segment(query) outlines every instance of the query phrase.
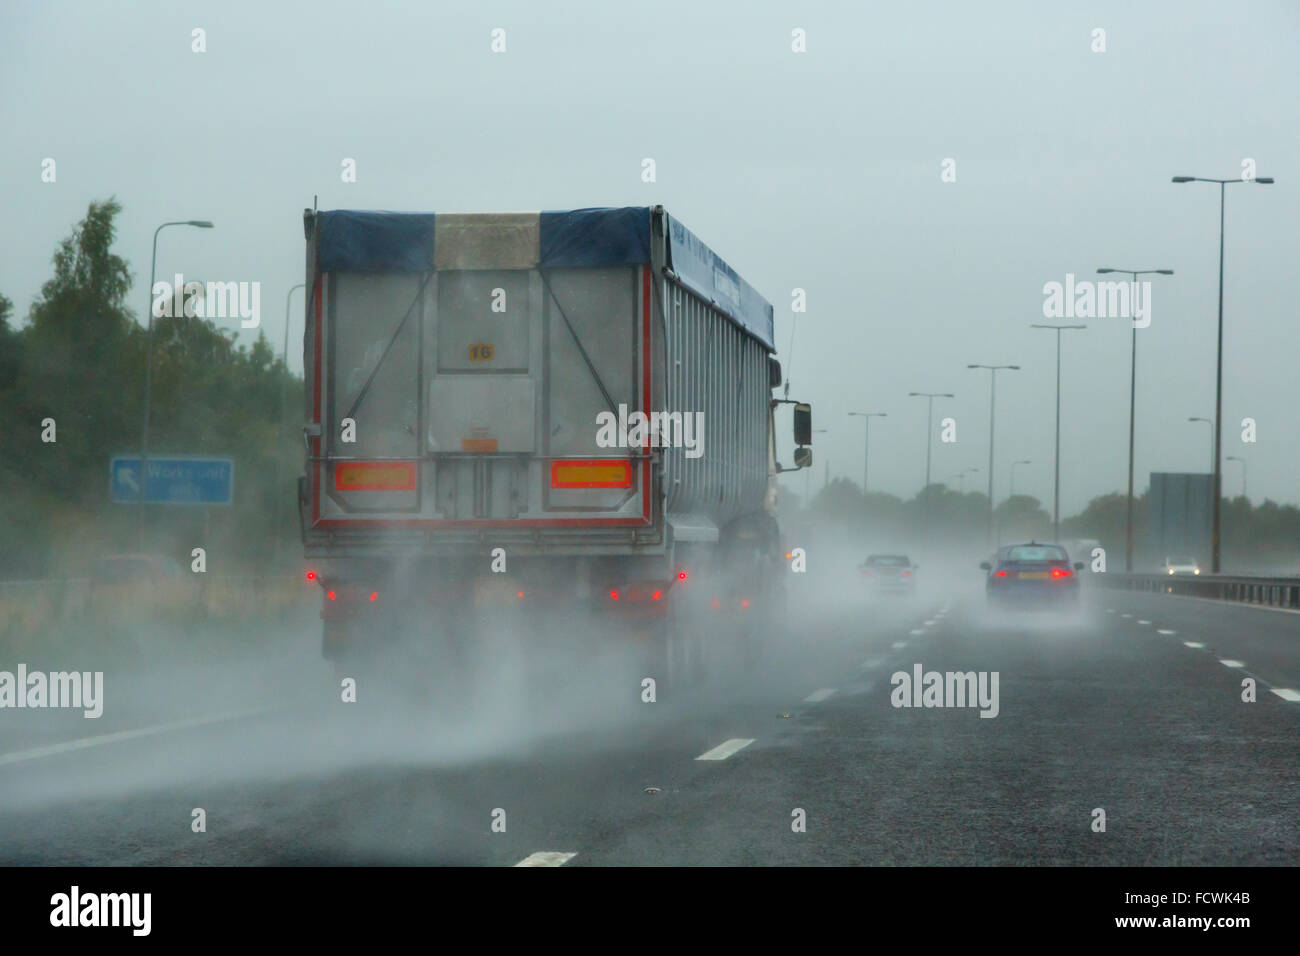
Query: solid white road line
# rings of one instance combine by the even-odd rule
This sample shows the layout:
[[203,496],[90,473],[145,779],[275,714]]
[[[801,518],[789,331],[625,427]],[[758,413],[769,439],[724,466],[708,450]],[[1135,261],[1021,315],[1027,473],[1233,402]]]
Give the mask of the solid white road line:
[[1279,696],[1288,701],[1300,701],[1300,692],[1293,689],[1281,688],[1271,688],[1271,692]]
[[820,702],[828,698],[837,691],[833,688],[823,688],[816,691],[804,698],[804,702],[815,703]]
[[576,852],[552,851],[534,852],[513,866],[517,867],[558,867],[563,865],[569,860],[577,856]]
[[733,738],[697,757],[696,760],[718,761],[726,759],[755,741],[753,739]]
[[152,736],[179,730],[237,720],[267,713],[277,708],[268,706],[247,711],[185,720],[99,735],[0,755],[0,766],[88,749],[93,747]]
[[1220,663],[1229,668],[1241,668],[1245,666],[1245,663],[1240,661],[1234,660],[1220,659]]
[[1199,642],[1183,641],[1184,645],[1190,648],[1199,649],[1204,648],[1204,644]]
[[1164,635],[1175,635],[1178,631],[1171,629],[1157,629],[1157,633]]

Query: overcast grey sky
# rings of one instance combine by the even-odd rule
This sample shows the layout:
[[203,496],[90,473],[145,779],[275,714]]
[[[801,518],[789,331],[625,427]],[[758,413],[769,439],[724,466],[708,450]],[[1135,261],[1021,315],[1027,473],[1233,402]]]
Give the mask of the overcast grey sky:
[[[1017,489],[1051,503],[1056,335],[1028,328],[1041,321],[1044,282],[1094,278],[1097,266],[1175,269],[1175,277],[1155,279],[1151,327],[1138,331],[1138,489],[1149,471],[1205,470],[1209,429],[1186,418],[1213,415],[1218,236],[1218,187],[1170,184],[1172,174],[1234,178],[1248,157],[1278,184],[1228,187],[1225,294],[1224,453],[1248,458],[1251,498],[1300,502],[1295,324],[1300,171],[1300,5],[1293,2],[683,3],[6,3],[0,13],[0,287],[23,317],[49,273],[52,251],[93,200],[115,195],[123,204],[117,250],[131,262],[143,321],[152,230],[165,219],[213,218],[216,231],[168,229],[159,241],[159,276],[262,282],[263,328],[279,350],[286,290],[303,279],[302,207],[428,211],[508,211],[663,203],[773,302],[782,362],[791,338],[791,289],[808,292],[793,351],[791,395],[815,404],[816,472],[862,479],[862,424],[849,410],[888,412],[871,424],[871,487],[910,497],[923,481],[925,404],[907,391],[954,391],[935,411],[957,418],[957,443],[934,445],[934,480],[987,466],[989,377],[966,363],[1021,364],[998,377],[997,496],[1007,494],[1008,462],[1023,458]],[[1063,339],[1062,512],[1076,513],[1092,496],[1124,488],[1127,457],[1130,323],[1109,317]],[[1257,419],[1258,443],[1241,444],[1239,421]],[[1228,461],[1224,492],[1237,494],[1241,471]],[[340,181],[343,158],[357,160],[357,182]],[[641,161],[655,159],[657,183],[641,182]],[[41,182],[44,158],[56,159],[57,182]],[[492,29],[505,29],[506,53],[491,52]],[[206,31],[206,53],[191,52],[193,28]],[[956,182],[941,181],[944,159],[956,159]],[[806,30],[806,53],[792,52],[794,29]],[[1106,52],[1092,52],[1094,29],[1104,29]],[[301,344],[301,294],[293,335]]]

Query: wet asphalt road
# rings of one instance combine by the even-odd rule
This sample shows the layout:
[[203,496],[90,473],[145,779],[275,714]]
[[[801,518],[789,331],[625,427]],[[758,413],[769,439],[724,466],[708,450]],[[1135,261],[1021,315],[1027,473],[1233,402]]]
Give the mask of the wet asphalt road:
[[[590,688],[521,678],[473,707],[416,708],[384,695],[341,704],[330,674],[288,655],[247,679],[237,667],[197,689],[166,693],[161,677],[116,710],[110,694],[101,722],[63,713],[0,713],[0,863],[9,864],[410,864],[513,865],[542,852],[567,865],[1226,865],[1295,864],[1300,855],[1300,703],[1274,691],[1300,690],[1300,615],[1099,589],[1088,593],[1080,616],[986,614],[978,594],[857,603],[813,620],[759,667],[723,677],[686,699],[643,703],[637,682],[598,676]],[[998,673],[997,716],[983,719],[978,707],[894,707],[890,675],[922,671]],[[1257,681],[1256,703],[1241,700],[1247,678]],[[206,814],[206,833],[192,831],[194,808]],[[697,759],[720,746],[725,759]]]

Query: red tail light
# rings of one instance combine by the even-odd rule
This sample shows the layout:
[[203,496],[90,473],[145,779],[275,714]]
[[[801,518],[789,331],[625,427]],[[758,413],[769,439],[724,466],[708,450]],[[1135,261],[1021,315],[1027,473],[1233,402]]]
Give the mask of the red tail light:
[[748,608],[750,601],[746,598],[742,598],[740,605],[743,608]]
[[1054,568],[1051,573],[1053,578],[1064,578],[1073,576],[1071,570],[1059,568]]
[[610,590],[610,596],[613,601],[618,601],[620,596],[617,590]]
[[370,595],[369,599],[372,603],[377,601],[377,592],[372,592]]
[[317,576],[315,570],[308,570],[306,573],[306,578],[308,581],[312,581],[316,580]]
[[517,591],[517,598],[521,599],[525,596],[523,591],[519,591],[518,593]]
[[678,572],[677,576],[677,580],[681,581],[685,581],[687,578],[687,572],[683,569]]
[[911,572],[909,571],[905,571],[901,572],[901,577],[909,577],[911,576]]
[[1001,570],[994,573],[996,577],[1002,578],[1007,576],[1007,572]]
[[712,600],[711,605],[714,609],[720,607],[720,600],[716,598]]
[[661,595],[661,589],[657,589],[653,592],[652,599],[656,601],[660,599]]
[[327,592],[329,600],[336,600],[336,595],[334,590],[330,590]]

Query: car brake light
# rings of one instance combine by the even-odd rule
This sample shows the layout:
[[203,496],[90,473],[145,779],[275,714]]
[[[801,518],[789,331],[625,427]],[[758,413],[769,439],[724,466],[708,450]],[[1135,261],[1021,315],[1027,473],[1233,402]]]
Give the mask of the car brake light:
[[911,576],[911,572],[909,571],[905,571],[901,572],[901,577],[909,577]]
[[328,597],[331,601],[336,599],[336,593],[332,590],[328,590]]
[[1007,572],[1003,570],[1000,570],[995,573],[995,577],[1007,577]]
[[370,595],[369,599],[372,603],[377,601],[377,592],[372,592]]
[[308,570],[306,573],[306,579],[309,581],[315,581],[317,576],[315,570]]
[[1072,572],[1068,569],[1054,568],[1051,573],[1053,578],[1064,578],[1072,576]]
[[610,590],[610,596],[612,600],[617,601],[619,600],[619,594],[617,590]]
[[677,580],[681,581],[685,581],[687,578],[687,572],[683,569],[678,572],[677,576]]
[[522,591],[518,591],[517,594],[517,598],[522,599],[524,596],[524,592]]
[[661,596],[661,589],[656,589],[652,596],[652,600],[659,600]]
[[749,607],[749,600],[746,598],[742,598],[740,605],[743,609]]
[[720,608],[720,599],[714,598],[711,603],[712,608]]

